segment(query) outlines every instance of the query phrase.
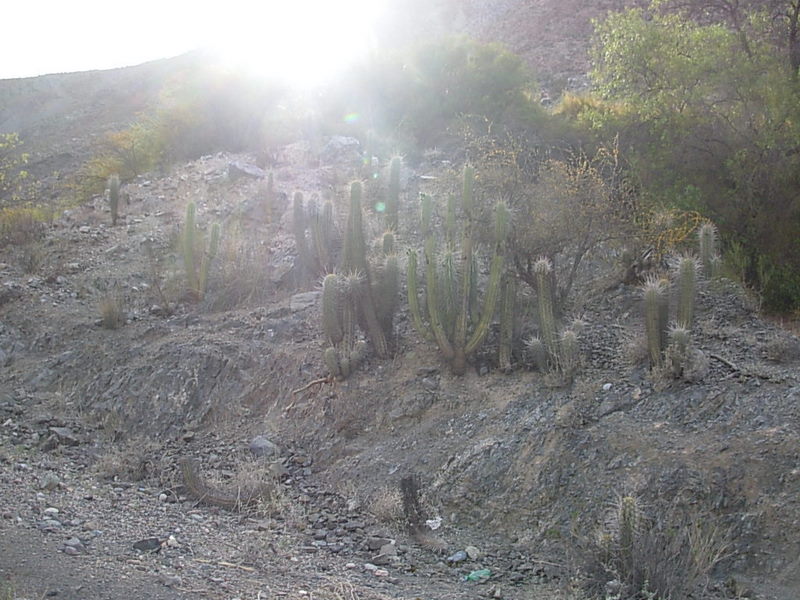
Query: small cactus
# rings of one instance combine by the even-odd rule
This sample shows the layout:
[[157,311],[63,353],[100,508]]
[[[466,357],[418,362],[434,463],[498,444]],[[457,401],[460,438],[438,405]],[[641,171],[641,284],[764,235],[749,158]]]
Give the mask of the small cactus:
[[577,372],[580,360],[580,352],[577,332],[571,329],[567,329],[561,335],[559,341],[559,367],[561,372],[567,380],[572,381],[576,372]]
[[211,264],[218,252],[220,236],[220,224],[215,222],[212,226],[208,249],[205,252],[202,259],[198,284],[199,296],[204,296],[207,289],[208,279]]
[[120,177],[116,174],[112,174],[108,180],[109,204],[110,206],[112,222],[112,226],[116,226],[119,214],[120,186]]
[[690,329],[693,321],[696,289],[697,272],[699,267],[697,259],[690,255],[684,255],[679,258],[677,266],[678,297],[677,318],[677,323],[681,326]]
[[548,372],[549,368],[548,352],[542,339],[536,336],[534,336],[527,340],[526,345],[532,354],[534,366],[542,373]]
[[357,312],[360,298],[364,290],[364,283],[360,275],[356,273],[345,275],[329,274],[323,280],[322,316],[323,328],[331,346],[326,349],[323,356],[324,361],[331,374],[338,379],[347,378],[364,358],[366,348],[365,341],[356,339]]
[[713,277],[715,273],[714,269],[715,259],[717,255],[717,230],[713,223],[709,222],[705,222],[700,227],[698,231],[698,235],[700,258],[704,275],[708,278]]
[[645,324],[648,352],[650,359],[651,366],[655,367],[662,364],[663,353],[666,347],[668,322],[668,302],[667,287],[664,280],[658,277],[649,277],[644,283],[643,288],[645,319]]
[[310,256],[306,234],[307,225],[303,194],[298,191],[293,195],[292,210],[293,218],[292,222],[297,256],[297,264],[296,262],[298,284],[304,282],[309,277],[310,269]]
[[679,324],[669,328],[668,335],[669,344],[667,349],[668,365],[674,377],[679,378],[682,376],[688,365],[690,353],[690,333],[688,329]]

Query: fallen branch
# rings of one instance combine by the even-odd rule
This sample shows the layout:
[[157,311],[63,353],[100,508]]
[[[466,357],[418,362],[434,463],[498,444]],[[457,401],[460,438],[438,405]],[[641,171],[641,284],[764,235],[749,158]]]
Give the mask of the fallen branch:
[[331,375],[325,377],[314,380],[302,387],[292,391],[291,394],[296,395],[303,392],[316,385],[321,386],[327,384],[334,384],[334,379]]
[[737,372],[741,372],[741,369],[736,365],[730,361],[718,355],[713,353],[709,353],[709,357],[715,359],[724,364],[733,370]]
[[248,572],[254,572],[257,570],[254,568],[225,561],[214,561],[203,559],[196,558],[195,561],[206,564],[210,564],[215,565],[226,567],[235,568]]

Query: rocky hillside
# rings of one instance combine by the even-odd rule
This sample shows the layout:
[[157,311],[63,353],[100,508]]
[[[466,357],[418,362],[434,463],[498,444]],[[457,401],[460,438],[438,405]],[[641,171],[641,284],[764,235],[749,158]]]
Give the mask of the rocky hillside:
[[[696,369],[681,379],[649,371],[642,350],[641,290],[588,272],[580,282],[581,368],[574,382],[559,381],[532,368],[530,357],[519,351],[512,373],[499,372],[494,354],[498,326],[464,378],[451,375],[434,347],[414,331],[405,301],[395,320],[397,344],[391,360],[371,357],[345,382],[325,378],[318,281],[299,277],[289,198],[298,190],[308,199],[333,196],[341,230],[348,182],[362,169],[362,157],[352,141],[326,138],[322,146],[301,141],[275,152],[275,201],[267,211],[262,200],[265,177],[252,155],[216,153],[125,184],[121,223],[114,228],[103,197],[63,212],[41,238],[0,250],[0,597],[129,598],[132,593],[155,598],[470,598],[579,600],[578,574],[589,577],[601,550],[598,533],[613,534],[615,509],[624,497],[636,498],[639,530],[653,535],[637,558],[654,560],[682,598],[790,600],[800,597],[800,408],[800,341],[757,313],[753,299],[729,280],[701,281],[695,316]],[[92,136],[129,122],[135,112],[153,102],[163,81],[187,62],[168,61],[125,70],[0,82],[0,129],[19,130],[34,155],[34,172],[74,168],[88,150]],[[508,1],[440,4],[430,25],[506,41],[550,77],[554,89],[584,72],[587,23],[618,3]],[[188,295],[179,242],[188,202],[195,202],[200,232],[222,223],[222,239],[203,302]],[[399,255],[419,246],[418,191],[431,191],[447,177],[448,157],[439,155],[404,173]],[[665,540],[683,542],[701,557],[693,571],[656,544]],[[598,596],[613,596],[624,583],[609,577]],[[193,485],[185,466],[195,464],[205,483]],[[250,496],[253,482],[269,482],[269,491]],[[372,215],[366,227],[376,237],[383,223]],[[531,318],[524,317],[525,334],[535,330]],[[374,201],[380,183],[367,188]]]

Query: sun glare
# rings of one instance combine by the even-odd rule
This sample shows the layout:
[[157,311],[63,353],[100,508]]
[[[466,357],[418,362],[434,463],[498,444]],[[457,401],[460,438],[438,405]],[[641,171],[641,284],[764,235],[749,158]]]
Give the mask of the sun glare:
[[273,0],[260,4],[250,4],[246,15],[237,14],[237,22],[217,29],[211,47],[226,63],[265,77],[281,79],[293,85],[306,88],[325,83],[369,52],[374,43],[374,25],[385,4],[384,0]]

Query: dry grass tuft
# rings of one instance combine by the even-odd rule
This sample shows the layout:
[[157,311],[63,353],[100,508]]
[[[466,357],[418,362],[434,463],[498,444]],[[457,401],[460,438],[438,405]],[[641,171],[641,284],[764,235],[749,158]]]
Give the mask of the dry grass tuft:
[[125,318],[120,297],[117,293],[107,293],[100,301],[99,307],[101,318],[101,324],[103,328],[112,330],[120,328],[125,323]]

